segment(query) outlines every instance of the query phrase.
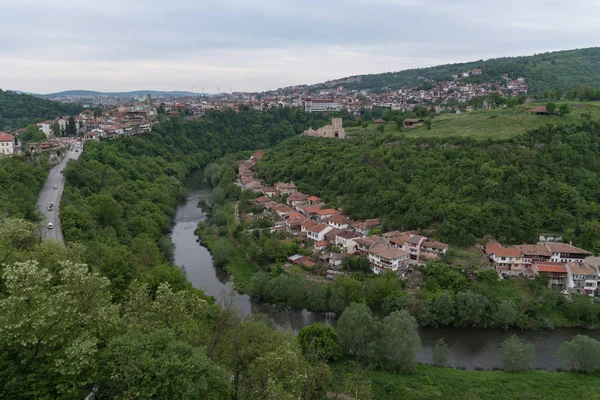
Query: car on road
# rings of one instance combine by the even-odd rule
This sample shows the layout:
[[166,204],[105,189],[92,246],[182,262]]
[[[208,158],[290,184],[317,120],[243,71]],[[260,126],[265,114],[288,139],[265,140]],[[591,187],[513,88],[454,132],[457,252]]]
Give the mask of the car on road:
[[48,223],[47,228],[48,229],[53,229],[53,224],[52,223]]
[[47,206],[47,210],[50,211],[52,211],[54,206],[55,205],[51,202],[49,202]]
[[75,149],[75,152],[79,152],[79,149]]
[[58,189],[58,185],[56,183],[53,187],[53,189]]

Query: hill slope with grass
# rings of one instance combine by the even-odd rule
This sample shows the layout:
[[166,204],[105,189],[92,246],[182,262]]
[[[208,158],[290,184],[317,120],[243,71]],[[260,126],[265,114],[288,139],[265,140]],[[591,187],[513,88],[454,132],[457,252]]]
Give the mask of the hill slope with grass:
[[503,74],[508,74],[511,78],[525,77],[531,94],[539,94],[546,89],[566,91],[578,85],[600,86],[600,47],[570,50],[543,53],[530,56],[495,58],[487,60],[481,60],[465,63],[450,64],[423,68],[377,74],[361,75],[355,76],[361,78],[359,83],[353,79],[348,82],[344,82],[348,77],[314,86],[315,90],[325,87],[342,86],[348,89],[368,89],[377,91],[385,88],[392,89],[397,89],[405,87],[416,87],[424,83],[424,79],[441,80],[451,80],[452,75],[478,68],[483,69],[483,75],[467,78],[476,81],[495,81]]
[[[523,134],[529,130],[536,129],[548,124],[563,124],[580,120],[585,114],[600,119],[600,103],[596,102],[588,103],[564,103],[570,106],[571,112],[565,116],[555,115],[539,115],[528,113],[526,109],[533,108],[536,104],[530,104],[512,109],[498,109],[483,111],[464,112],[460,114],[448,113],[433,117],[430,129],[424,126],[404,130],[399,132],[394,120],[384,124],[384,133],[409,137],[470,137],[476,139],[504,139]],[[377,124],[372,124],[365,128],[359,127],[352,127],[346,128],[347,133],[354,136],[377,133]],[[563,103],[558,103],[559,107]]]

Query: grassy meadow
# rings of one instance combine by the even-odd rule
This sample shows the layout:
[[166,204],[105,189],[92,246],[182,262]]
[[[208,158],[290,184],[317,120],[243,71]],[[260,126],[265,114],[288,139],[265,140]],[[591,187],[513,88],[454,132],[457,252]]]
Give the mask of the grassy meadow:
[[[394,122],[389,122],[384,125],[384,133],[397,134],[402,134],[409,137],[418,137],[466,136],[481,140],[488,139],[496,140],[509,138],[546,124],[559,124],[579,119],[583,113],[589,113],[595,118],[600,118],[600,103],[567,103],[572,105],[581,104],[585,107],[571,107],[571,113],[565,116],[554,115],[550,116],[538,115],[527,113],[525,110],[541,104],[530,104],[509,109],[498,109],[483,111],[464,112],[459,114],[447,113],[434,117],[429,131],[426,126],[417,127],[399,133]],[[351,136],[373,133],[377,133],[375,123],[366,128],[352,127],[345,129]],[[563,103],[556,103],[558,108]]]
[[369,371],[362,368],[357,371],[355,364],[350,361],[341,361],[330,365],[336,380],[335,392],[345,394],[352,398],[386,400],[398,399],[409,400],[439,399],[450,400],[454,399],[501,400],[525,399],[530,400],[541,399],[577,399],[596,400],[600,399],[600,374],[589,375],[580,373],[531,371],[512,373],[500,371],[470,371],[423,365],[419,365],[415,374],[400,374],[378,370]]

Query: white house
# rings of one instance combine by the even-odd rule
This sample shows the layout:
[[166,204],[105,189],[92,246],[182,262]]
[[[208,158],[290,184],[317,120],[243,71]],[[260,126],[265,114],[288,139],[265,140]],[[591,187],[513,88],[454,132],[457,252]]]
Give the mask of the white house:
[[342,215],[334,215],[323,221],[334,228],[342,230],[348,229],[351,221],[346,217]]
[[547,243],[546,246],[552,254],[551,259],[552,262],[560,262],[564,263],[573,262],[583,262],[584,259],[592,254],[587,251],[573,246],[569,244],[561,243]]
[[49,138],[52,135],[51,126],[54,121],[50,120],[46,120],[37,124],[37,125],[42,132]]
[[598,275],[596,269],[589,265],[576,262],[570,262],[566,264],[568,276],[567,281],[567,288],[578,294],[584,294],[593,295],[598,287]]
[[14,136],[4,132],[0,132],[0,155],[13,155],[14,153]]
[[368,252],[368,258],[373,272],[380,275],[386,271],[390,271],[401,272],[403,276],[406,269],[407,269],[410,261],[410,257],[409,253],[390,245],[378,242],[371,246]]
[[333,228],[325,224],[317,224],[306,229],[308,239],[318,242],[323,241],[326,233],[333,229]]
[[341,247],[347,252],[354,252],[357,247],[357,243],[353,240],[362,236],[357,233],[351,231],[345,230],[347,231],[342,231],[337,234],[335,240],[335,245]]
[[511,274],[517,274],[524,273],[529,274],[531,273],[530,264],[524,257],[521,251],[515,247],[510,247],[506,248],[496,242],[490,242],[485,247],[486,253],[496,269]]

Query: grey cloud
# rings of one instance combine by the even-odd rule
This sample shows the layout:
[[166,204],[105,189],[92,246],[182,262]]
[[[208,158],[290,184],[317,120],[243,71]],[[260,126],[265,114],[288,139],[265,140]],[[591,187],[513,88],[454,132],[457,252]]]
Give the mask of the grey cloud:
[[[431,65],[437,63],[526,54],[557,49],[593,46],[600,32],[594,17],[600,14],[600,5],[595,1],[576,1],[569,5],[553,0],[509,0],[502,2],[487,0],[275,0],[228,0],[212,1],[174,0],[167,2],[155,0],[107,0],[93,3],[70,0],[0,0],[0,15],[4,16],[0,30],[0,57],[17,63],[34,60],[58,63],[68,61],[75,72],[77,63],[98,62],[118,69],[119,63],[143,62],[164,65],[169,62],[202,66],[214,72],[222,67],[230,73],[234,67],[252,68],[255,80],[246,85],[254,87],[258,80],[268,88],[278,85],[270,84],[268,74],[261,75],[261,65],[279,65],[293,53],[295,64],[286,68],[290,78],[277,74],[279,80],[291,84],[322,76],[336,77],[348,72],[362,73]],[[1,70],[0,87],[11,78]],[[334,54],[340,59],[330,60],[329,54]],[[44,72],[53,75],[51,67]]]

